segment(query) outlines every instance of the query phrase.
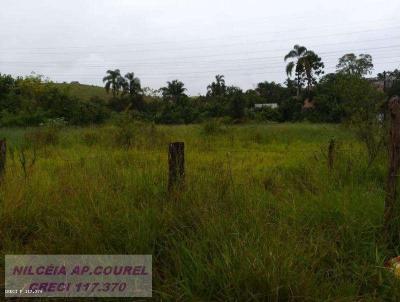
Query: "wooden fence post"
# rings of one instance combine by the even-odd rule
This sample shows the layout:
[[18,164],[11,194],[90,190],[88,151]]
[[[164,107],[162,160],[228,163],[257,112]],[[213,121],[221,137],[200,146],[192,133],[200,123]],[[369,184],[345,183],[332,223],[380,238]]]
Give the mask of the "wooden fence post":
[[396,228],[400,225],[398,221],[396,227],[396,222],[399,218],[400,214],[400,205],[397,200],[398,197],[397,190],[398,175],[400,166],[400,97],[396,96],[390,99],[389,104],[390,127],[389,146],[388,144],[389,152],[389,168],[387,181],[385,205],[384,218],[384,226],[386,234],[390,244],[392,244],[399,240],[399,230]]
[[169,145],[169,153],[168,157],[169,165],[169,169],[168,190],[171,191],[174,187],[180,186],[184,184],[185,173],[184,152],[184,142],[176,142]]
[[334,166],[335,148],[335,140],[333,139],[331,139],[330,142],[328,149],[328,168],[330,172],[332,171]]
[[6,144],[6,139],[2,139],[4,140],[0,140],[0,178],[2,178],[4,174],[5,170],[6,162],[6,149],[7,151]]

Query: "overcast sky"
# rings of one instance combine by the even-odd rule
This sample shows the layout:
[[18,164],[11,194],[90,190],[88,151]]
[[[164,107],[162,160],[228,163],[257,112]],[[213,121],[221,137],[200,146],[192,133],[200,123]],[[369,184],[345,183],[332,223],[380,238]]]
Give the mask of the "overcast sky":
[[28,75],[32,72],[44,75],[57,82],[69,81],[100,85],[106,70],[119,68],[123,74],[133,71],[142,80],[142,86],[157,88],[164,86],[167,80],[178,79],[184,81],[190,95],[203,94],[216,74],[224,74],[228,85],[238,85],[244,89],[253,88],[260,81],[284,82],[286,77],[283,56],[297,43],[317,52],[322,58],[326,66],[326,72],[334,71],[338,57],[348,52],[369,53],[373,56],[376,72],[400,67],[400,0],[338,0],[332,1],[310,0],[297,1],[239,0],[66,0],[0,0],[0,72],[15,75]]

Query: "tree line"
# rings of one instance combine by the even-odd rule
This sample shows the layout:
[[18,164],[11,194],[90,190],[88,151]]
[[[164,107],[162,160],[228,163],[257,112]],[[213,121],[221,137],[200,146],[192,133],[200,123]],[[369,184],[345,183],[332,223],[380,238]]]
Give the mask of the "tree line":
[[[362,119],[362,112],[378,112],[387,96],[400,93],[400,73],[397,69],[380,73],[377,79],[386,83],[388,79],[393,84],[382,92],[366,77],[373,72],[373,58],[367,54],[346,54],[338,60],[336,72],[325,74],[324,70],[325,66],[319,55],[303,46],[295,45],[283,58],[287,63],[285,71],[288,77],[284,84],[266,81],[257,84],[257,88],[244,91],[239,87],[228,85],[224,75],[216,75],[214,80],[207,87],[207,93],[201,96],[191,97],[187,95],[184,83],[179,80],[168,81],[165,86],[157,90],[142,87],[140,79],[132,72],[122,75],[119,69],[107,71],[103,79],[105,89],[110,96],[107,100],[97,96],[88,101],[72,95],[68,90],[40,76],[16,77],[0,74],[0,126],[36,126],[50,119],[61,118],[73,125],[80,125],[102,123],[119,114],[128,113],[138,119],[166,124],[180,124],[197,123],[213,118],[219,118],[226,122],[237,123],[249,120],[282,122],[307,120],[313,122],[324,122],[339,123],[356,117]],[[273,103],[278,106],[262,106],[258,110],[254,104],[269,104]],[[312,105],[304,107],[305,101]]]

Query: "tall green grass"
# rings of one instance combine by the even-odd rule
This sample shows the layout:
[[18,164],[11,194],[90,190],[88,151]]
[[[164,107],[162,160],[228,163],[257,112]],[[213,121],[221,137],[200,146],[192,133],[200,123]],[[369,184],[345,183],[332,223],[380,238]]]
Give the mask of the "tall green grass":
[[[153,294],[155,300],[178,301],[377,301],[400,299],[400,287],[393,274],[383,267],[385,259],[391,255],[380,241],[384,199],[385,159],[383,155],[368,169],[364,147],[356,142],[352,134],[338,126],[298,124],[286,125],[254,125],[226,127],[220,131],[205,131],[203,126],[158,126],[132,124],[130,135],[133,144],[127,146],[118,139],[122,129],[112,126],[96,128],[66,128],[59,133],[58,144],[42,144],[36,147],[37,158],[25,178],[18,159],[18,151],[25,143],[25,133],[32,130],[5,130],[0,134],[7,137],[15,156],[9,159],[5,178],[0,189],[2,208],[0,219],[0,246],[3,254],[153,254]],[[167,144],[175,139],[186,143],[186,185],[184,191],[167,194]],[[338,142],[334,171],[328,172],[326,154],[329,141],[333,136]],[[33,156],[32,146],[27,143],[27,157]]]

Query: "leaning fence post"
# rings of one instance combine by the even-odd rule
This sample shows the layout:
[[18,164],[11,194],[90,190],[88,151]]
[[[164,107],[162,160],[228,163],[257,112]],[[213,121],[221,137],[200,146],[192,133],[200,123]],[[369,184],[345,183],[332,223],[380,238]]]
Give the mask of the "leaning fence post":
[[397,200],[398,197],[397,190],[398,175],[400,166],[400,97],[396,96],[391,98],[389,102],[390,129],[389,140],[389,162],[386,192],[384,216],[384,225],[386,234],[391,244],[396,243],[392,240],[399,241],[399,229],[397,229],[400,224],[395,225],[400,213],[400,205]]
[[169,156],[168,154],[169,169],[168,190],[170,191],[174,188],[180,186],[184,184],[185,173],[184,160],[184,142],[174,142],[169,145]]
[[0,140],[0,178],[2,178],[5,172],[6,160],[6,149],[7,151],[6,144],[6,139],[2,139],[4,140]]
[[335,147],[335,140],[333,139],[331,139],[330,142],[328,149],[328,168],[330,172],[333,170],[334,165]]

